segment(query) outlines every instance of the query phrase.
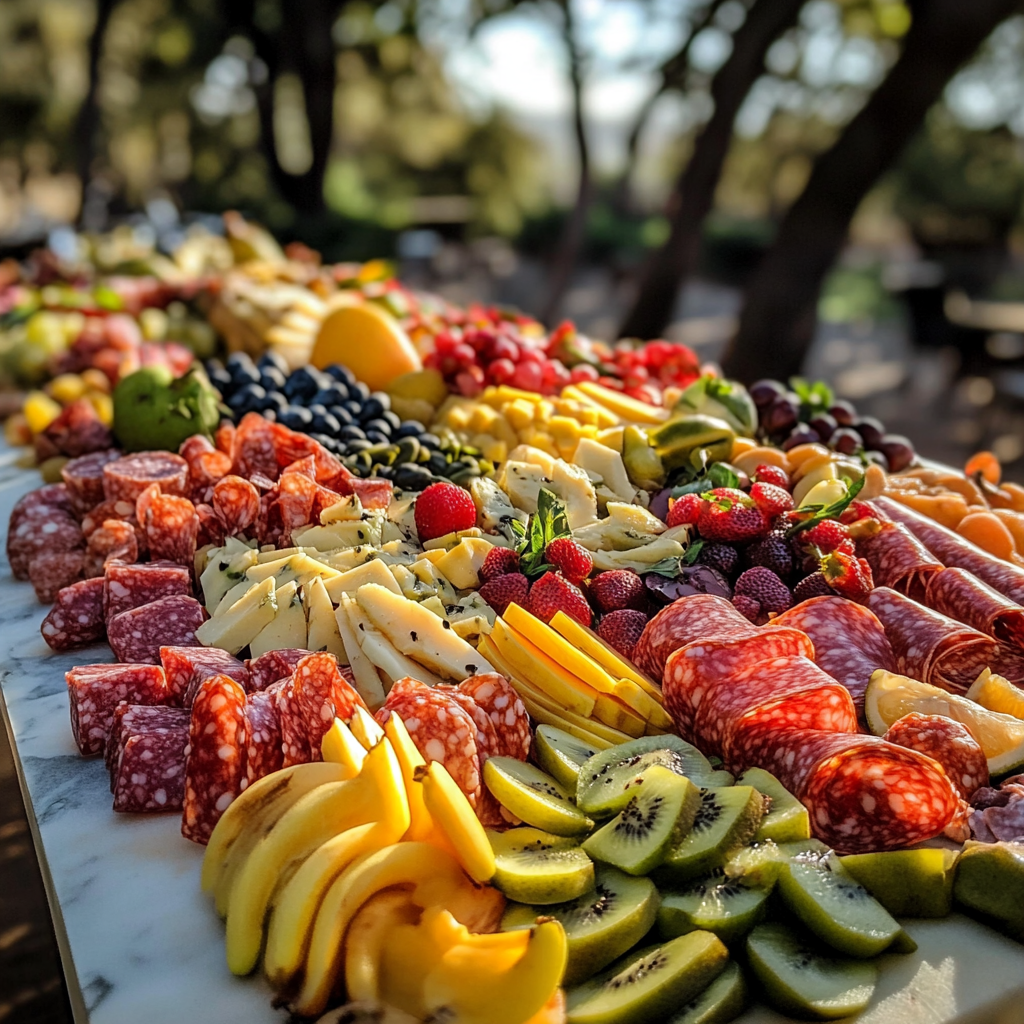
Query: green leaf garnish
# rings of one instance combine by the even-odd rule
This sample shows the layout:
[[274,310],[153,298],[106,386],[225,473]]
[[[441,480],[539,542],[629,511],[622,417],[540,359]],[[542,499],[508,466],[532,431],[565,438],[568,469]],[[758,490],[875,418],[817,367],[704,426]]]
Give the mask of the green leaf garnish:
[[787,531],[786,536],[791,537],[802,531],[809,529],[825,520],[838,518],[854,500],[865,484],[865,477],[861,478],[852,484],[846,479],[848,490],[846,495],[830,505],[821,508],[807,519],[796,524]]
[[682,564],[689,566],[693,565],[696,561],[705,543],[704,539],[700,539],[691,544],[687,549],[685,553],[682,557]]
[[682,560],[680,556],[673,556],[659,561],[644,569],[644,574],[652,573],[663,576],[670,579],[676,578],[680,573],[680,568]]
[[555,568],[545,561],[545,552],[548,545],[554,540],[571,536],[564,505],[552,491],[542,487],[538,493],[537,512],[531,516],[528,529],[523,530],[523,539],[519,547],[521,571],[529,578],[539,576]]

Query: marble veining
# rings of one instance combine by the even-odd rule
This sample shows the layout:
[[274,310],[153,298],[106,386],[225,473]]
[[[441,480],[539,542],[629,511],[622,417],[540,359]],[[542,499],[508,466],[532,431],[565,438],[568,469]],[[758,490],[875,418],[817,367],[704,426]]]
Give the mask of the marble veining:
[[[180,837],[179,815],[115,815],[102,758],[81,759],[72,739],[63,673],[76,664],[114,661],[106,645],[58,655],[48,649],[38,631],[45,613],[28,584],[13,581],[5,557],[0,562],[0,704],[9,722],[50,897],[78,1024],[283,1024],[288,1014],[271,1006],[272,992],[261,978],[237,979],[228,972],[224,956],[223,925],[199,887],[202,849]],[[912,921],[907,928],[920,945],[917,955],[885,957],[876,996],[865,1017],[893,1024],[944,1024],[995,1019],[1004,1006],[1019,1008],[1024,997],[1023,947],[963,917],[942,921]],[[0,532],[4,532],[14,501],[40,483],[37,474],[15,468],[10,451],[0,446]],[[741,1017],[741,1024],[774,1024],[786,1018],[756,1006]],[[924,1005],[918,991],[926,977],[931,996],[941,974],[943,994]]]

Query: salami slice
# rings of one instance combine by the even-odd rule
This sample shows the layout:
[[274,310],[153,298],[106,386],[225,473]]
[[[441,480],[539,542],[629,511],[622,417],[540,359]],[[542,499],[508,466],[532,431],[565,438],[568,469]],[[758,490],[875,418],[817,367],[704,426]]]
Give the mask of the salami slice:
[[89,576],[104,576],[107,563],[114,561],[129,564],[138,561],[139,549],[136,532],[131,523],[113,519],[104,520],[101,527],[90,534],[87,545],[87,569]]
[[60,590],[80,580],[85,573],[88,560],[86,552],[79,550],[65,552],[45,552],[35,555],[29,563],[29,578],[39,603],[50,604],[55,600]]
[[40,630],[44,640],[54,651],[62,651],[97,642],[103,638],[105,631],[103,608],[103,581],[100,577],[74,583],[58,592],[55,604],[42,623]]
[[988,761],[981,747],[963,724],[943,716],[909,713],[893,723],[884,736],[885,741],[917,751],[930,757],[942,766],[954,787],[964,799],[969,800],[977,789],[989,783]]
[[230,456],[234,447],[236,432],[236,428],[233,422],[225,419],[221,421],[217,429],[214,434],[214,444],[217,450]]
[[814,661],[821,669],[846,687],[850,692],[859,716],[863,717],[864,695],[872,673],[878,669],[897,672],[896,659],[882,624],[870,610],[857,603],[839,597],[821,596],[804,601],[772,620],[773,625],[790,627],[806,632],[814,645]]
[[205,618],[205,613],[200,603],[190,596],[176,595],[161,598],[114,616],[107,625],[107,639],[118,661],[133,662],[159,663],[160,646],[201,646],[194,634]]
[[238,476],[228,475],[221,479],[213,489],[212,504],[214,510],[224,527],[226,535],[233,536],[245,534],[256,522],[260,508],[260,494],[252,483]]
[[187,708],[191,706],[203,682],[212,675],[225,675],[240,684],[244,689],[248,689],[249,673],[244,663],[220,648],[161,646],[159,650],[160,662],[167,679],[168,703]]
[[215,676],[204,682],[192,706],[186,755],[185,786],[182,821],[182,834],[192,841],[203,844],[207,843],[220,816],[247,785],[245,758],[248,742],[248,725],[245,713],[245,693],[237,683],[225,676]]
[[38,555],[84,551],[85,539],[82,529],[71,513],[47,504],[47,511],[21,515],[17,525],[12,524],[8,533],[6,551],[13,575],[20,580],[30,579],[29,569],[31,561]]
[[74,510],[81,516],[105,500],[103,467],[123,457],[119,449],[108,449],[69,460],[62,469],[61,474]]
[[[233,434],[231,446],[232,472],[246,479],[251,479],[255,473],[276,481],[280,471],[276,454],[274,425],[256,412],[245,414]],[[216,443],[220,448],[221,440],[219,435]]]
[[859,537],[856,543],[857,554],[867,560],[871,568],[875,585],[889,587],[917,600],[923,600],[928,581],[934,574],[942,570],[943,566],[915,536],[901,523],[888,521],[883,523],[878,533]]
[[231,471],[231,459],[229,454],[216,448],[205,435],[196,434],[184,441],[179,449],[179,453],[189,466],[190,497],[195,501],[205,500],[205,495],[210,492],[216,483]]
[[472,698],[489,716],[494,726],[497,740],[496,754],[527,760],[531,747],[531,732],[528,714],[517,692],[505,677],[497,674],[488,673],[469,677],[458,684],[458,689]]
[[255,659],[250,659],[246,663],[250,678],[248,689],[253,692],[265,690],[274,683],[291,676],[300,660],[308,656],[310,652],[304,649],[280,649],[267,652]]
[[108,622],[118,615],[161,598],[175,596],[191,596],[192,590],[190,574],[186,568],[169,562],[154,562],[128,565],[112,560],[105,566],[104,587],[105,614]]
[[46,519],[56,512],[62,512],[75,516],[75,509],[66,483],[45,485],[22,496],[14,505],[9,521],[9,533],[13,532],[16,527],[26,519],[37,518]]
[[319,652],[308,655],[299,661],[292,676],[295,705],[306,729],[310,751],[310,760],[321,760],[321,743],[324,735],[330,728],[336,716],[350,722],[357,706],[364,706],[359,695],[339,671],[337,660],[334,655],[324,652]]
[[[110,779],[110,792],[114,793],[118,765],[125,738],[129,735],[157,729],[173,730],[184,725],[186,742],[190,714],[182,709],[172,708],[162,705],[134,705],[122,700],[116,707],[113,714],[111,729],[107,739],[104,753],[106,766]],[[122,731],[122,726],[127,719],[127,728]]]
[[993,556],[958,534],[912,509],[885,496],[875,499],[875,504],[895,521],[904,524],[944,566],[968,570],[989,586],[1018,604],[1024,603],[1024,568]]
[[117,812],[147,813],[182,810],[184,801],[186,750],[189,740],[189,714],[182,709],[161,709],[170,712],[176,712],[176,721],[169,716],[158,719],[126,715],[121,719],[120,747],[113,777],[113,809]]
[[[471,697],[454,686],[445,686],[444,690],[472,719],[476,728],[477,755],[482,779],[483,766],[488,758],[498,754],[499,741],[494,725],[486,711]],[[501,813],[501,805],[486,786],[481,786],[480,802],[476,809],[478,818],[485,827],[499,827],[508,823]]]
[[158,493],[152,496],[139,520],[145,531],[151,557],[155,560],[165,560],[191,568],[194,563],[200,520],[190,499]]
[[928,608],[888,588],[875,588],[868,597],[868,606],[881,622],[892,646],[900,673],[958,694],[964,693],[985,667],[995,666],[1001,653],[999,644],[990,637]]
[[158,666],[143,664],[96,664],[75,667],[64,674],[68,689],[72,731],[80,752],[85,756],[103,753],[113,719],[114,710],[121,701],[141,705],[159,705],[168,703],[167,686],[163,670]]
[[222,521],[216,514],[211,505],[200,503],[194,507],[199,520],[198,536],[196,541],[198,549],[208,545],[218,547],[223,546],[226,536],[226,532]]
[[178,455],[166,452],[143,452],[122,457],[103,466],[105,499],[135,502],[146,488],[154,484],[159,484],[162,493],[185,497],[188,493],[188,463]]
[[91,538],[92,534],[99,529],[108,521],[115,520],[124,522],[132,526],[135,532],[138,552],[139,556],[146,554],[148,550],[144,531],[138,521],[135,514],[135,502],[121,501],[104,501],[82,516],[82,531],[87,541]]
[[963,623],[1000,641],[1024,649],[1024,609],[965,570],[957,568],[946,568],[930,578],[924,604],[944,615]]
[[246,762],[247,785],[251,785],[259,779],[283,767],[283,758],[281,729],[273,697],[265,692],[250,694],[245,707],[245,713],[248,723],[248,748]]
[[465,710],[446,693],[415,680],[405,678],[395,682],[376,717],[384,725],[392,713],[399,715],[422,756],[428,761],[441,761],[476,811],[483,805],[481,772],[475,724]]
[[314,752],[310,745],[309,731],[295,695],[295,687],[292,677],[287,677],[270,686],[264,693],[271,699],[279,724],[282,755],[282,767],[289,767],[293,765],[322,759],[322,754],[319,748]]

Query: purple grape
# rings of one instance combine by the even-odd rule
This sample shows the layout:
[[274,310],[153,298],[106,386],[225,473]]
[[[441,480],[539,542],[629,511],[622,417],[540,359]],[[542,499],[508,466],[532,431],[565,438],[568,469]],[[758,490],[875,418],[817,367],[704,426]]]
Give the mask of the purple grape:
[[909,466],[915,457],[915,452],[911,442],[905,436],[893,434],[887,434],[882,437],[879,449],[886,458],[890,472],[899,472]]
[[852,424],[853,429],[859,434],[863,441],[865,449],[877,449],[885,432],[884,425],[877,419],[873,417],[861,417]]
[[836,400],[828,411],[840,426],[848,426],[852,424],[857,416],[855,407],[849,401],[843,400]]
[[786,397],[782,397],[771,404],[761,415],[761,427],[770,435],[781,435],[792,429],[797,422],[799,414],[799,403],[795,403]]
[[788,451],[797,446],[805,444],[819,443],[821,439],[817,432],[808,425],[803,422],[794,427],[789,435],[782,444],[783,450]]
[[760,380],[752,385],[747,391],[759,410],[767,407],[786,394],[786,388],[782,383],[772,380]]
[[882,452],[878,451],[864,451],[864,457],[870,462],[879,466],[883,469],[888,470],[888,460]]
[[863,447],[862,436],[853,429],[847,427],[843,427],[836,430],[831,438],[831,447],[836,451],[848,455],[853,455]]
[[663,521],[667,521],[669,509],[669,500],[672,492],[672,488],[664,488],[656,493],[650,500],[649,511],[654,515]]
[[731,600],[732,596],[732,589],[727,580],[719,572],[707,565],[682,566],[678,577],[668,578],[651,572],[643,577],[650,597],[659,604],[667,605],[682,597],[698,594],[709,594]]
[[810,427],[818,433],[822,442],[827,444],[830,438],[837,428],[838,424],[835,418],[829,414],[825,413],[821,413],[813,417],[809,422]]

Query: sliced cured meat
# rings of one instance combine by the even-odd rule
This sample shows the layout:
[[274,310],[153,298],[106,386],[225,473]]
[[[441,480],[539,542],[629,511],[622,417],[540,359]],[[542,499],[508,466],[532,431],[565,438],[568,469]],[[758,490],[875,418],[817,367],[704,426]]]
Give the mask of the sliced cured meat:
[[46,643],[55,651],[62,651],[97,642],[103,638],[105,631],[103,608],[103,580],[99,577],[73,583],[59,592],[55,604],[41,624],[40,631]]
[[868,606],[881,622],[895,654],[898,672],[954,693],[963,694],[986,666],[995,668],[1001,654],[1000,645],[990,637],[922,605],[888,588],[875,588],[868,597]]
[[[473,721],[476,728],[477,755],[482,779],[483,765],[488,758],[498,754],[499,741],[494,725],[486,711],[471,697],[454,686],[444,686],[444,692],[467,713]],[[507,820],[502,816],[500,804],[486,786],[481,786],[480,802],[476,809],[478,818],[485,827],[498,827],[508,824]]]
[[71,513],[47,504],[46,511],[30,514],[22,513],[17,524],[9,528],[6,549],[12,572],[17,579],[29,580],[29,565],[37,555],[85,551],[85,537],[79,524]]
[[422,756],[429,762],[440,760],[476,811],[483,805],[481,772],[475,724],[465,710],[446,693],[409,678],[403,678],[394,683],[376,717],[384,725],[392,713],[399,715]]
[[1024,838],[1024,776],[1014,776],[1004,781],[999,789],[984,788],[975,794],[972,802],[974,806],[969,819],[971,829],[976,839],[985,842],[1012,841]]
[[130,564],[138,560],[139,550],[137,536],[133,524],[119,520],[107,519],[100,528],[92,532],[88,539],[84,572],[87,577],[104,576],[107,563],[113,561]]
[[233,452],[236,433],[236,428],[233,422],[227,419],[222,420],[214,434],[214,444],[217,450],[230,456]]
[[185,771],[185,789],[182,820],[182,835],[196,843],[206,844],[222,813],[247,785],[245,760],[248,743],[248,723],[245,713],[246,698],[243,690],[235,681],[223,676],[215,676],[204,682],[193,704],[191,711]]
[[118,812],[150,813],[168,811],[181,811],[184,803],[186,750],[189,740],[190,715],[182,709],[161,708],[161,716],[124,715],[120,722],[117,759],[112,773],[113,809]]
[[1024,609],[965,570],[957,568],[946,568],[930,578],[924,604],[940,613],[965,624],[998,640],[1019,647],[1024,647]]
[[492,673],[473,675],[457,685],[457,689],[471,697],[489,716],[494,726],[497,740],[496,755],[513,757],[521,760],[527,760],[531,747],[531,732],[528,713],[514,688],[504,676]]
[[988,785],[989,775],[987,759],[981,747],[963,724],[943,716],[909,713],[893,723],[883,738],[887,741],[919,752],[930,757],[942,766],[954,787],[963,798],[969,800],[978,788]]
[[222,523],[227,536],[245,534],[256,522],[260,508],[260,494],[256,487],[249,481],[234,475],[228,475],[221,479],[213,489],[212,506],[216,514]]
[[164,560],[191,568],[194,564],[200,520],[190,499],[157,493],[151,495],[143,514],[136,513],[145,532],[151,559]]
[[259,779],[283,767],[283,756],[280,724],[272,695],[262,692],[249,695],[245,708],[245,713],[248,723],[248,746],[246,762],[247,785],[251,785]]
[[143,452],[122,457],[103,466],[105,499],[135,502],[146,488],[154,484],[160,485],[161,493],[185,497],[188,493],[188,463],[178,455],[167,452]]
[[287,677],[272,685],[264,692],[271,699],[276,713],[280,731],[282,756],[282,767],[289,767],[296,764],[322,760],[322,754],[319,748],[315,751],[310,746],[309,731],[295,695],[295,687],[292,677]]
[[116,657],[123,662],[159,663],[160,646],[201,646],[194,634],[205,618],[205,613],[200,603],[190,596],[176,595],[160,598],[114,616],[107,625],[107,640]]
[[994,589],[1019,604],[1024,603],[1024,568],[993,556],[958,534],[897,501],[884,496],[874,500],[875,504],[895,521],[903,523],[928,550],[947,567],[966,569]]
[[160,598],[179,595],[191,597],[192,591],[190,574],[186,568],[169,562],[155,562],[132,564],[111,561],[105,566],[104,581],[104,604],[107,621],[122,613],[149,603]]
[[330,728],[336,716],[350,722],[357,706],[365,706],[358,694],[341,673],[334,655],[324,652],[306,655],[297,665],[292,676],[294,698],[297,711],[304,724],[308,738],[311,760],[321,760],[321,743],[324,735]]
[[110,789],[113,793],[116,767],[120,752],[121,723],[124,716],[134,706],[125,701],[121,701],[115,707],[112,713],[111,725],[105,742],[104,753],[105,766],[110,777]]
[[93,664],[74,668],[65,673],[69,699],[72,731],[80,752],[85,756],[103,753],[111,726],[115,709],[121,701],[139,705],[160,705],[168,703],[167,685],[162,667],[146,664]]
[[81,579],[84,574],[88,560],[86,552],[79,550],[65,552],[45,552],[35,555],[29,563],[29,578],[39,603],[50,604],[55,600],[60,590]]
[[896,659],[883,627],[873,612],[859,604],[839,597],[821,596],[800,603],[772,620],[773,625],[786,626],[803,631],[810,637],[814,648],[813,660],[822,670],[849,689],[859,716],[863,717],[864,695],[872,673],[878,669],[897,672]]
[[61,472],[73,508],[79,515],[83,515],[105,499],[103,470],[106,465],[122,457],[122,452],[118,449],[108,449],[72,459],[65,464]]
[[136,535],[137,547],[139,556],[146,554],[148,550],[144,531],[138,521],[135,514],[135,502],[123,501],[103,501],[82,517],[82,529],[86,540],[90,539],[92,534],[103,526],[105,522],[112,520],[122,521],[132,526]]
[[244,689],[248,689],[249,673],[244,663],[220,648],[161,646],[159,650],[159,658],[167,679],[168,703],[187,708],[191,707],[202,683],[212,675],[225,675],[240,684]]
[[860,537],[856,540],[857,554],[867,560],[871,568],[875,585],[889,587],[917,600],[923,600],[928,580],[944,567],[915,536],[901,523],[885,521],[877,533]]
[[179,453],[189,466],[190,496],[194,501],[205,500],[205,495],[209,493],[216,483],[231,471],[231,459],[229,454],[216,448],[203,434],[196,434],[184,441],[179,449]]
[[26,519],[37,518],[46,518],[56,511],[64,512],[73,516],[76,511],[66,484],[47,484],[22,496],[14,505],[9,521],[9,533],[14,531],[17,526]]
[[252,691],[263,691],[274,683],[291,676],[299,661],[308,656],[310,652],[304,649],[281,649],[267,652],[255,659],[251,659],[246,662],[250,677],[248,689]]
[[[246,479],[251,479],[256,473],[276,481],[280,471],[276,454],[274,424],[255,412],[245,414],[235,429],[231,442],[232,472]],[[221,446],[220,432],[218,432],[217,447]]]
[[[184,737],[186,742],[190,714],[182,709],[168,707],[161,705],[134,705],[124,701],[118,704],[114,711],[111,728],[104,752],[106,768],[110,777],[110,791],[114,792],[117,775],[117,769],[126,736],[162,729],[172,730],[184,727]],[[184,768],[184,744],[182,750],[182,768]],[[127,719],[127,728],[122,731],[122,725]]]
[[223,523],[210,505],[199,503],[194,507],[199,520],[199,529],[196,543],[199,548],[209,545],[219,547],[223,545],[226,538],[226,533]]
[[926,755],[889,743],[877,736],[806,730],[779,730],[770,726],[748,732],[744,767],[759,766],[771,772],[808,807],[813,834],[842,854],[898,849],[940,835],[958,813],[961,800],[940,765]]

